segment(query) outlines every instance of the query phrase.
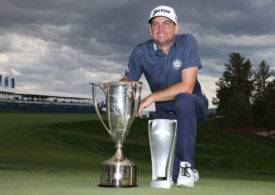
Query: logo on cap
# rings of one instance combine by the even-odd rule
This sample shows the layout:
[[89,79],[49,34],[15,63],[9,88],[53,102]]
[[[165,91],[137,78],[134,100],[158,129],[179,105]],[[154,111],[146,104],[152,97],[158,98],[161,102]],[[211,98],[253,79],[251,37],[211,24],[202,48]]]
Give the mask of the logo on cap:
[[158,12],[162,12],[170,14],[170,11],[166,9],[156,9],[158,10],[154,10],[154,12],[152,16],[155,16]]

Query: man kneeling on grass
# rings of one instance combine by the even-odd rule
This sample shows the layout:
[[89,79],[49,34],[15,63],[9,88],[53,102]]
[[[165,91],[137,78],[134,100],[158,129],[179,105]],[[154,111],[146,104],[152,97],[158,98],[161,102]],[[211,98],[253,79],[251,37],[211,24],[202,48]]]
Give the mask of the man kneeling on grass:
[[193,187],[195,182],[199,180],[199,175],[195,168],[194,155],[195,157],[195,146],[197,122],[205,120],[208,107],[208,100],[203,94],[197,78],[198,71],[201,67],[201,63],[198,51],[197,43],[194,37],[190,34],[183,34],[177,35],[179,29],[179,25],[177,21],[177,17],[173,8],[166,6],[158,6],[152,10],[148,22],[150,25],[149,29],[153,39],[147,41],[136,46],[131,55],[127,69],[121,81],[138,81],[143,72],[150,87],[152,93],[142,100],[138,112],[141,118],[141,110],[155,103],[156,107],[156,119],[176,119],[178,126],[177,140],[173,170],[173,181],[177,182],[177,186],[184,186]]

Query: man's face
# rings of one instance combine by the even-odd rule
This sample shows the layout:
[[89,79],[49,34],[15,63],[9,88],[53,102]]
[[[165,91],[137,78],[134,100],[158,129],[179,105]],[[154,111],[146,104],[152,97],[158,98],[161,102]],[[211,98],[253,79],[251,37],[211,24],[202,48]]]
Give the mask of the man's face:
[[173,21],[165,17],[157,17],[153,19],[150,27],[150,31],[151,35],[156,42],[158,46],[162,47],[163,46],[168,46],[172,45],[176,35],[179,29],[178,24],[176,26],[173,22]]

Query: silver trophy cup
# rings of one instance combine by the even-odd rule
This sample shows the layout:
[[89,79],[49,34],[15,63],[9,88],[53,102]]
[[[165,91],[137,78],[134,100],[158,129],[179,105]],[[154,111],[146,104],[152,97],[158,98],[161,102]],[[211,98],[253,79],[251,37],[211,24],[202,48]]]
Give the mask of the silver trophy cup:
[[[122,145],[136,116],[140,100],[141,89],[142,83],[138,82],[133,83],[131,82],[109,82],[104,84],[96,83],[91,83],[92,87],[92,91],[95,108],[100,120],[107,131],[112,138],[114,142],[117,149],[113,157],[106,161],[102,162],[101,178],[100,187],[136,187],[136,167],[135,163],[127,159],[124,155],[122,151]],[[96,86],[99,86],[103,91],[105,95],[106,99],[106,110],[108,125],[109,127],[105,124],[97,107],[96,96]]]
[[158,188],[170,188],[174,185],[172,178],[173,165],[175,148],[176,144],[177,128],[177,120],[159,119],[149,120],[148,125],[151,154],[152,168],[152,176],[151,187]]

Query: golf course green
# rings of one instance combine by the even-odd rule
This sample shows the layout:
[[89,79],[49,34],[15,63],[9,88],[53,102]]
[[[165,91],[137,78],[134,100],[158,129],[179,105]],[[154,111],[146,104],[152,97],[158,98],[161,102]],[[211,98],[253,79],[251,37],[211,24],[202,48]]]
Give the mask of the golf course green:
[[150,187],[151,173],[150,151],[147,129],[148,119],[136,119],[125,142],[123,150],[127,158],[137,163],[137,181],[138,187],[132,188],[102,188],[97,186],[100,180],[101,163],[111,157],[116,152],[111,138],[105,130],[95,114],[50,114],[9,112],[1,111],[0,116],[0,195],[8,195],[12,194],[21,195],[47,194],[54,195],[58,194],[73,195],[81,194],[85,195],[108,194],[152,195],[195,194],[275,194],[275,140],[271,138],[248,134],[235,133],[219,130],[214,119],[210,119],[198,126],[196,149],[196,167],[200,174],[200,180],[196,183],[194,188],[186,188],[174,187],[170,189],[155,189]]

